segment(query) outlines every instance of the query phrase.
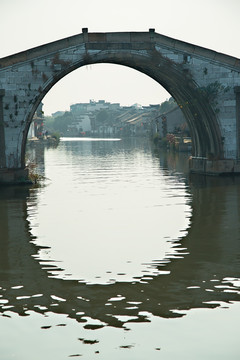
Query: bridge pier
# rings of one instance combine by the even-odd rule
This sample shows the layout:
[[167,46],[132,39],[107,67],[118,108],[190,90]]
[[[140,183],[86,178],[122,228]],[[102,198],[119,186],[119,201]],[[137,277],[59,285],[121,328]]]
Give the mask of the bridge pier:
[[[4,101],[3,101],[5,94],[5,90],[0,88],[0,185],[9,185],[28,184],[32,183],[29,177],[29,172],[27,168],[21,168],[7,167],[6,156],[7,151],[6,146],[6,137],[11,140],[14,144],[17,143],[17,140],[12,140],[14,139],[13,135],[13,131],[11,131],[10,137],[5,126],[3,113],[4,113],[3,105]],[[13,163],[17,162],[17,156],[15,156],[13,151],[10,156],[11,159],[14,158]],[[14,146],[14,151],[16,146]],[[18,130],[17,133],[18,136]],[[7,142],[10,143],[10,141]]]
[[29,178],[29,171],[27,168],[23,169],[10,169],[4,168],[6,169],[0,169],[0,186],[3,185],[17,185],[32,184],[32,182]]
[[240,172],[240,164],[237,160],[231,159],[224,159],[220,160],[212,159],[213,160],[203,157],[190,157],[189,162],[189,168],[191,173],[195,173],[205,175],[210,175],[217,176],[222,175],[239,174]]
[[5,94],[5,90],[4,89],[0,89],[0,167],[6,167],[5,154],[5,136],[4,125],[3,106],[3,98]]

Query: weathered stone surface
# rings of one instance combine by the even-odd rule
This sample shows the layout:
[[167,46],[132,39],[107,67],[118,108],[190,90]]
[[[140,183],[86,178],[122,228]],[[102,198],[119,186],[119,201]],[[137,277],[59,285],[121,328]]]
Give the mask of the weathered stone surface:
[[[4,89],[5,93],[1,101],[1,113],[2,134],[5,138],[4,153],[0,157],[6,168],[24,168],[24,153],[27,129],[37,107],[50,88],[58,81],[73,70],[81,66],[96,63],[113,63],[126,65],[142,72],[159,82],[175,99],[179,105],[189,125],[193,143],[193,157],[210,158],[220,160],[237,161],[240,156],[240,146],[239,142],[240,134],[240,111],[236,110],[238,106],[236,100],[239,93],[235,90],[240,88],[240,60],[233,57],[155,33],[154,30],[147,32],[90,33],[86,30],[81,34],[47,44],[10,56],[0,59],[0,89]],[[222,162],[220,167],[219,162],[214,165],[205,164],[205,170],[210,168],[214,171],[224,171],[224,165],[229,172],[229,163]],[[238,167],[234,166],[234,172]]]
[[0,169],[0,185],[15,185],[17,184],[21,185],[30,184],[33,183],[29,180],[28,171],[27,169]]

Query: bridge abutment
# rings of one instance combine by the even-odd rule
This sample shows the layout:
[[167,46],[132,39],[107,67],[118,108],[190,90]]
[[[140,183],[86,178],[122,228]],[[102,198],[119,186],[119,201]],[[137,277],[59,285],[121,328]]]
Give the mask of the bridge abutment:
[[29,171],[27,168],[23,169],[17,169],[3,168],[5,169],[0,169],[0,185],[23,185],[32,184],[32,182],[29,178]]
[[217,176],[221,175],[240,174],[240,163],[236,160],[232,159],[228,159],[216,160],[215,159],[211,160],[207,158],[201,157],[190,157],[189,160],[189,168],[191,173],[195,173],[205,175],[212,175]]
[[4,89],[0,89],[0,168],[2,168],[6,167],[5,148],[5,136],[4,125],[3,106],[3,98],[5,94],[5,90]]

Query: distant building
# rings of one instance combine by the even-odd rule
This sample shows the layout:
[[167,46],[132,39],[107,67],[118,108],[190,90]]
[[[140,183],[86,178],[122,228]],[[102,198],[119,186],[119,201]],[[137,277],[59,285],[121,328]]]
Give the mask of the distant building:
[[158,132],[161,138],[166,136],[166,132],[169,133],[173,134],[184,133],[189,134],[189,129],[187,125],[186,120],[181,110],[177,105],[176,107],[169,111],[165,113],[159,115],[157,119],[158,123]]
[[69,135],[76,136],[86,135],[90,133],[91,129],[91,121],[90,116],[86,113],[78,114],[80,113],[73,113],[73,122],[68,128]]
[[95,101],[91,99],[89,103],[80,103],[74,104],[70,106],[70,111],[73,113],[93,112],[105,109],[106,110],[115,110],[120,108],[120,104],[119,103],[115,103],[111,104],[110,102],[107,102],[104,100]]
[[54,118],[64,115],[65,111],[58,111],[54,113],[52,113],[52,117]]
[[[152,104],[148,106],[143,106],[136,103],[130,106],[120,106],[120,103],[112,103],[101,100],[96,101],[91,100],[87,103],[78,103],[70,105],[70,111],[71,117],[66,120],[66,135],[69,136],[128,136],[149,136],[158,133],[161,137],[165,137],[169,133],[178,134],[183,133],[183,130],[188,130],[186,122],[181,111],[177,106],[171,110],[165,113],[161,112],[162,108],[166,109],[176,105],[167,101],[161,104]],[[57,112],[52,115],[56,117],[65,113],[64,112]],[[162,107],[163,104],[166,106]]]

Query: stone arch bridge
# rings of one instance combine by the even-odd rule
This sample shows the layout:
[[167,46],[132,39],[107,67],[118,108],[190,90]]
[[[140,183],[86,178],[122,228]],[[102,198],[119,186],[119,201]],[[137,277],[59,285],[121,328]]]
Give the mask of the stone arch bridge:
[[207,174],[240,173],[240,59],[155,33],[154,29],[144,32],[89,33],[85,27],[80,34],[34,48],[9,56],[0,59],[0,182],[16,183],[27,180],[27,169],[25,169],[25,149],[28,130],[35,111],[47,92],[61,79],[74,70],[85,65],[99,63],[112,63],[127,66],[137,70],[153,78],[171,94],[181,108],[190,129],[193,145],[192,156],[190,160],[190,171]]

